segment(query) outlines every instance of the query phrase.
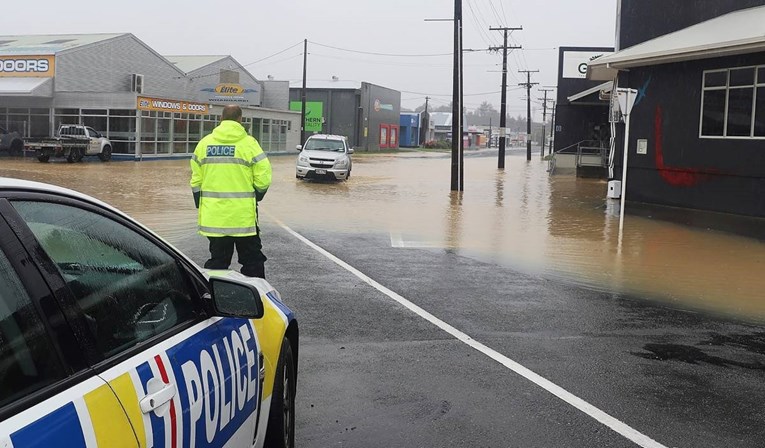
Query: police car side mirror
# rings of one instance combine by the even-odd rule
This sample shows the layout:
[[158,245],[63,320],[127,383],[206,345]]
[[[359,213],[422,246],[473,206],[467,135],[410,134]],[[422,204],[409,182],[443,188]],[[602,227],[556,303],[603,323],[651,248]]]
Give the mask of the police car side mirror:
[[302,145],[296,145],[296,150],[298,151],[302,151]]
[[259,290],[254,286],[250,284],[229,279],[212,277],[210,282],[212,301],[216,315],[227,317],[254,319],[262,318],[264,314],[264,307],[261,299]]
[[348,154],[352,154],[354,153],[354,149],[352,148],[348,148],[347,154],[348,152]]

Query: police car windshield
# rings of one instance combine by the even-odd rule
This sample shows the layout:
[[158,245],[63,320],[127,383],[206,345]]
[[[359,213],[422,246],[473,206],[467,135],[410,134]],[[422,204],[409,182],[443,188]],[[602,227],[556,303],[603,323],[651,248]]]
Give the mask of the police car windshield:
[[344,152],[344,143],[340,140],[318,139],[309,139],[306,144],[304,149],[308,150],[327,151]]

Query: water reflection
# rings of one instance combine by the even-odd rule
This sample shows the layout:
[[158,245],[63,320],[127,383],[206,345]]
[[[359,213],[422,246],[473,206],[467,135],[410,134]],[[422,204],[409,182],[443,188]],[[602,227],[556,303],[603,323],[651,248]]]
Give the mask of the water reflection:
[[[617,254],[618,215],[606,212],[605,182],[548,175],[544,161],[525,162],[524,154],[509,155],[505,172],[497,172],[495,157],[469,157],[465,159],[465,192],[449,193],[450,160],[439,154],[415,154],[408,156],[355,156],[353,177],[350,181],[326,183],[297,181],[294,176],[294,157],[271,157],[275,180],[262,206],[264,219],[271,215],[298,230],[303,228],[352,233],[400,233],[411,247],[437,247],[459,249],[461,254],[467,254],[528,272],[556,276],[588,286],[663,300],[679,307],[699,308],[765,322],[764,276],[765,242],[634,216],[626,216],[622,255]],[[196,213],[188,185],[189,161],[130,162],[66,164],[60,163],[41,164],[32,159],[0,158],[0,175],[49,182],[88,193],[113,204],[147,224],[173,243],[195,233]]]
[[496,174],[495,184],[496,190],[496,195],[495,204],[497,208],[501,208],[503,206],[504,198],[504,185],[505,181],[504,180],[505,172],[498,170]]
[[461,246],[460,242],[462,233],[462,219],[463,203],[462,205],[463,192],[455,191],[451,191],[449,195],[449,203],[445,217],[446,217],[445,224],[447,231],[445,237],[445,246],[451,250],[459,249]]

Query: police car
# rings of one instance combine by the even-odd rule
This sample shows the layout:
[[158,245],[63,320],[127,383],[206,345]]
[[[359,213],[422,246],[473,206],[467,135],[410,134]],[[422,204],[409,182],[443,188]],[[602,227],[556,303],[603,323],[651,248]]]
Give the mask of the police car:
[[206,272],[143,226],[117,210],[97,200],[69,190],[39,183],[0,178],[0,448],[50,447],[290,447],[294,445],[294,402],[297,375],[298,327],[293,314],[266,280],[245,277],[233,271]]

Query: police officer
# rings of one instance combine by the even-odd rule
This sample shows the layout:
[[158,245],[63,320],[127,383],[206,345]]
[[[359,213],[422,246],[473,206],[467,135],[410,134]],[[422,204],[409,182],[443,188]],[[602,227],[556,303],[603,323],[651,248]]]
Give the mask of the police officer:
[[257,218],[257,201],[261,201],[270,186],[272,178],[271,164],[257,141],[247,133],[241,123],[242,111],[238,105],[224,106],[220,125],[198,143],[191,161],[192,176],[190,183],[198,211],[198,232],[209,239],[210,259],[203,265],[207,269],[228,269],[236,246],[242,275],[265,278],[264,263],[267,259],[263,253]]

